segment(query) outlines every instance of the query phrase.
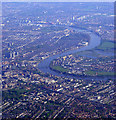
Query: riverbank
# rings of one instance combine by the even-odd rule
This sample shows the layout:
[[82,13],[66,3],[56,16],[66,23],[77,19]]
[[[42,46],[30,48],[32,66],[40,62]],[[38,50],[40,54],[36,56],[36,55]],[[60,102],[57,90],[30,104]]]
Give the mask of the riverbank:
[[[51,66],[49,66],[51,70],[52,70],[59,73],[67,76],[68,75],[75,77],[79,77],[83,78],[88,77],[96,77],[100,78],[104,77],[102,78],[106,77],[110,77],[114,76],[115,78],[116,74],[113,72],[109,73],[111,72],[107,73],[109,72],[104,73],[106,72],[97,72],[97,76],[96,74],[96,70],[94,73],[96,75],[92,75],[93,73],[93,72],[89,74],[91,75],[87,75],[83,74],[84,75],[75,74],[71,73],[70,75],[67,71],[68,70],[64,71],[63,71],[59,69],[60,70],[55,69]],[[63,69],[63,68],[62,67],[62,69]],[[88,70],[88,72],[89,72],[89,71]]]

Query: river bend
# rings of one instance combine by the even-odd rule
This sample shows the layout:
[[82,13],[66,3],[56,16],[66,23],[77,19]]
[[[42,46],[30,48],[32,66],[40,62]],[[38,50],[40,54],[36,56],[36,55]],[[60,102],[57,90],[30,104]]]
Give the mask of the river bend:
[[89,31],[76,28],[69,27],[67,28],[75,30],[79,32],[84,32],[89,34],[90,36],[90,40],[88,46],[83,47],[73,50],[67,51],[62,53],[56,54],[58,55],[51,56],[48,58],[44,60],[39,63],[38,67],[42,72],[47,73],[54,75],[68,77],[73,77],[70,75],[65,75],[54,71],[49,68],[49,66],[50,62],[59,57],[65,56],[71,54],[76,53],[82,51],[91,50],[91,49],[96,47],[96,46],[100,45],[101,39],[98,35],[94,33]]

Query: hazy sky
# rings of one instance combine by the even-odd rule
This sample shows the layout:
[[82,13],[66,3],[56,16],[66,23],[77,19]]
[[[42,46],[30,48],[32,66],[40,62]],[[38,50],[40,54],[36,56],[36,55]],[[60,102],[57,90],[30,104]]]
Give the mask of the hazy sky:
[[114,2],[116,0],[0,0],[0,1],[5,2]]

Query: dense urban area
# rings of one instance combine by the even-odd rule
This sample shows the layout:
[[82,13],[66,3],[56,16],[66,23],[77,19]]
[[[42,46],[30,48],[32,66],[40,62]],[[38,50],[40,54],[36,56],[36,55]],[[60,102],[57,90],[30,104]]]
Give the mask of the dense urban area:
[[[114,86],[114,76],[115,78],[114,70],[114,45],[116,44],[114,40],[114,4],[112,3],[65,3],[30,3],[32,2],[24,3],[7,3],[3,2],[2,5],[2,75],[2,118],[5,119],[11,118],[44,119],[53,120],[60,119],[65,120],[69,119],[86,118],[102,118],[115,119],[115,110],[114,93],[115,95]],[[38,66],[43,61],[55,55],[58,55],[68,51],[79,49],[87,46],[91,43],[91,38],[89,32],[79,31],[74,29],[78,29],[76,28],[90,31],[100,37],[101,41],[100,45],[88,50],[82,51],[59,57],[51,61],[49,65],[49,69],[59,74],[58,76],[50,73],[42,71]]]

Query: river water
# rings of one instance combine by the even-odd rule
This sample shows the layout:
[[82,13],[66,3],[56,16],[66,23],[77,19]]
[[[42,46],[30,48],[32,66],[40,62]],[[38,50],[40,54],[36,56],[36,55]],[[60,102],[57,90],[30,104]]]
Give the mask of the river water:
[[[79,32],[88,33],[90,36],[90,40],[88,46],[85,46],[77,49],[64,52],[53,56],[51,56],[48,58],[40,62],[38,66],[41,71],[45,73],[47,73],[58,76],[62,77],[60,76],[70,78],[74,78],[74,76],[70,75],[62,74],[54,71],[49,68],[49,65],[51,61],[59,57],[65,56],[68,55],[82,51],[91,50],[91,49],[96,47],[96,46],[100,45],[101,41],[101,39],[98,35],[94,33],[89,31],[76,28],[68,27],[68,29],[72,29],[78,31]],[[76,78],[81,78],[77,76]],[[91,78],[93,78],[92,76]]]

